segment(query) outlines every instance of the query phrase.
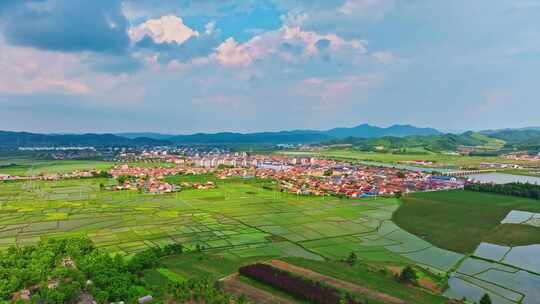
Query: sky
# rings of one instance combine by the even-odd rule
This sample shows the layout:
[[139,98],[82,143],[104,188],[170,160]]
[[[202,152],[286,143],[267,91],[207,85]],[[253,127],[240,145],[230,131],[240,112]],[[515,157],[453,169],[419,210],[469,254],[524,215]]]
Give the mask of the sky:
[[441,1],[415,0],[193,0],[0,0],[0,130],[40,132],[108,132],[147,131],[180,134],[223,131],[249,132],[294,129],[325,129],[367,123],[382,126],[405,124],[434,127],[443,130],[476,130],[540,125],[540,0],[463,0]]

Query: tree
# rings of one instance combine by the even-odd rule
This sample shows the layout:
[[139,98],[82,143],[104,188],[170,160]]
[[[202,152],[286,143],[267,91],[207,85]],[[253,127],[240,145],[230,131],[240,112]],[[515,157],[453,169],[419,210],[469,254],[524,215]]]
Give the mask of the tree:
[[239,297],[236,302],[238,304],[244,304],[249,303],[249,302],[246,296],[242,293]]
[[352,251],[346,260],[347,263],[351,266],[355,265],[357,261],[357,255],[353,252]]
[[484,294],[479,303],[480,304],[491,304],[492,302],[490,297],[489,294]]
[[112,176],[106,171],[101,171],[97,172],[93,172],[92,175],[93,177],[98,178],[109,178]]
[[169,244],[163,247],[163,254],[164,256],[169,255],[178,254],[182,253],[184,248],[183,247],[181,244],[177,243],[172,243],[174,244]]
[[407,265],[402,271],[400,275],[399,276],[399,281],[403,282],[404,283],[415,283],[417,279],[417,275],[415,271],[411,266]]
[[122,185],[127,181],[128,177],[124,175],[120,175],[122,176],[118,176],[118,179],[117,177],[118,184]]

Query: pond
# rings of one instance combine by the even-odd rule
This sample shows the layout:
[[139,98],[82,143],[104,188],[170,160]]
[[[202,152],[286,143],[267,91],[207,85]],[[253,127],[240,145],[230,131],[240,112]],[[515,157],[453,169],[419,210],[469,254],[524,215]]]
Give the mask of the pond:
[[517,175],[501,173],[484,173],[480,174],[470,175],[466,177],[481,183],[490,183],[503,184],[515,182],[536,184],[540,185],[540,178],[536,177]]

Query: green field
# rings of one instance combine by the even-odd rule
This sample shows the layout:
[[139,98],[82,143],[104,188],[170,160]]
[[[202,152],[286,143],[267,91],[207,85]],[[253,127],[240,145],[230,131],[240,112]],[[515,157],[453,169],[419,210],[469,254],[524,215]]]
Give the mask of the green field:
[[[398,206],[395,199],[385,199],[354,201],[323,197],[304,197],[277,192],[261,188],[269,182],[256,180],[227,180],[218,182],[218,188],[209,190],[189,190],[174,194],[158,196],[128,192],[99,191],[99,183],[112,184],[115,180],[97,179],[79,179],[79,180],[11,182],[0,184],[0,247],[16,244],[29,244],[37,242],[40,238],[69,234],[86,234],[98,245],[112,252],[127,254],[139,251],[147,247],[174,242],[180,242],[193,249],[198,245],[207,249],[226,248],[233,254],[244,257],[254,255],[280,256],[285,252],[289,255],[323,259],[321,255],[304,247],[301,243],[317,239],[339,238],[374,231],[374,227],[358,222],[363,212]],[[200,176],[186,176],[187,181],[201,180]]]
[[518,246],[522,246],[534,244],[540,244],[540,228],[532,226],[527,225],[511,224],[502,224],[493,229],[484,239],[485,242],[501,245],[512,247]]
[[69,173],[78,170],[83,170],[96,169],[103,170],[111,167],[113,163],[101,161],[79,160],[43,160],[8,158],[0,158],[0,174],[4,174],[18,176],[31,176],[46,173],[50,174],[59,173]]
[[406,230],[425,239],[436,246],[461,253],[472,253],[482,241],[489,241],[504,245],[511,245],[516,242],[509,239],[505,234],[514,234],[520,237],[519,242],[524,245],[533,244],[538,241],[538,229],[520,228],[512,227],[498,228],[500,223],[511,210],[518,210],[536,212],[540,212],[540,205],[539,201],[515,197],[465,191],[448,191],[444,192],[434,192],[413,194],[403,197],[403,203],[393,216],[394,222]]
[[[115,180],[98,178],[52,181],[0,182],[0,251],[12,245],[32,245],[45,238],[79,235],[88,236],[98,247],[105,251],[129,256],[150,247],[161,246],[172,243],[182,243],[190,253],[163,259],[159,268],[147,272],[145,279],[156,284],[199,276],[207,276],[217,280],[234,272],[242,265],[263,260],[286,257],[332,265],[344,259],[353,251],[357,254],[361,263],[380,269],[390,266],[418,265],[433,272],[433,276],[444,283],[444,276],[463,256],[441,250],[396,226],[390,221],[392,214],[399,206],[399,200],[392,198],[375,198],[355,200],[326,197],[298,196],[267,189],[271,182],[254,179],[233,179],[221,180],[209,175],[172,177],[168,180],[176,182],[214,180],[218,188],[207,190],[189,190],[167,195],[151,195],[133,191],[117,192],[100,190],[99,184],[114,184]],[[393,285],[397,296],[404,294],[411,298],[423,293],[405,286]],[[374,284],[373,288],[385,291],[385,286]],[[381,281],[395,282],[390,275]],[[441,254],[447,258],[437,259]]]
[[[215,181],[217,188],[207,190],[188,189],[174,194],[154,195],[131,191],[117,192],[100,189],[99,184],[114,184],[116,180],[98,178],[51,181],[21,181],[0,183],[0,251],[12,245],[31,245],[48,238],[81,235],[87,236],[101,249],[112,254],[132,255],[148,248],[173,243],[182,243],[189,253],[163,258],[158,268],[146,271],[144,278],[150,285],[161,286],[169,282],[179,282],[196,277],[223,278],[236,271],[242,265],[277,258],[404,299],[412,303],[442,303],[443,299],[420,288],[412,288],[397,284],[387,269],[415,264],[422,278],[426,278],[440,288],[446,285],[446,278],[451,277],[454,293],[464,274],[454,272],[468,257],[460,253],[472,253],[483,242],[512,246],[538,243],[538,228],[530,226],[498,224],[512,210],[540,212],[540,204],[534,200],[474,192],[458,191],[420,193],[403,196],[402,203],[394,198],[374,198],[355,200],[330,197],[300,196],[271,190],[272,181],[256,179],[218,179],[211,175],[184,175],[168,177],[170,183]],[[342,262],[352,252],[357,254],[359,262],[354,268]]]
[[322,263],[304,259],[294,258],[285,258],[284,261],[305,268],[333,277],[375,290],[380,290],[404,300],[410,303],[418,303],[416,304],[427,303],[433,304],[440,303],[446,303],[447,299],[440,296],[426,293],[419,289],[404,289],[402,284],[398,282],[388,273],[383,270],[365,266],[361,264],[352,266],[343,263],[332,261]]
[[421,160],[430,161],[434,162],[436,167],[478,167],[483,162],[493,162],[516,163],[521,163],[519,162],[506,160],[495,156],[469,156],[449,155],[441,153],[434,153],[430,152],[424,153],[407,153],[403,154],[389,153],[367,152],[351,149],[329,149],[316,152],[293,152],[295,151],[280,152],[290,155],[311,155],[338,159],[354,161],[354,160],[365,161],[371,161],[389,163],[394,163],[406,161]]

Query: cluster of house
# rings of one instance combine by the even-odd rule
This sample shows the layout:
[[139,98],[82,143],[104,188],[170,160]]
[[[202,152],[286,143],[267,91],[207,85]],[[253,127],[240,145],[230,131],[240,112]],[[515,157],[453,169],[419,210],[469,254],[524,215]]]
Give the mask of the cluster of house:
[[0,181],[4,181],[11,180],[15,179],[15,176],[10,175],[6,174],[0,174]]
[[[209,152],[202,154],[196,153],[189,155],[170,154],[165,151],[154,151],[137,154],[136,159],[143,162],[158,159],[162,162],[175,163],[170,166],[129,165],[125,164],[114,167],[107,172],[119,181],[118,185],[106,187],[112,190],[139,190],[150,193],[169,193],[179,191],[183,188],[210,189],[216,186],[212,183],[184,183],[177,186],[166,181],[165,177],[178,174],[205,174],[213,171],[219,178],[231,177],[272,179],[278,182],[282,190],[293,193],[311,195],[341,195],[353,198],[376,195],[390,195],[401,193],[461,188],[466,180],[445,176],[437,176],[426,172],[401,170],[396,168],[380,167],[352,164],[345,162],[307,157],[294,157],[276,154],[267,155],[261,154],[249,154],[244,152],[232,153],[221,153]],[[44,179],[51,179],[93,176],[100,171],[76,171],[71,173],[41,176]]]
[[145,192],[155,194],[176,192],[180,191],[183,187],[188,188],[205,189],[211,187],[208,185],[177,185],[166,182],[165,177],[170,175],[181,174],[203,174],[208,173],[208,169],[180,166],[176,166],[171,168],[155,167],[148,167],[130,166],[126,164],[116,166],[108,171],[110,175],[120,181],[118,185],[112,186],[109,188],[112,190],[141,190]]
[[515,153],[504,155],[504,158],[511,160],[526,161],[540,161],[540,152],[536,154],[522,153]]
[[429,191],[462,188],[465,181],[454,177],[444,176],[437,176],[420,172],[404,171],[392,168],[383,168],[349,164],[335,161],[309,158],[304,160],[300,159],[283,158],[279,160],[274,157],[260,162],[255,166],[247,168],[238,167],[222,169],[216,173],[220,178],[235,177],[248,178],[252,177],[273,179],[279,182],[282,190],[287,192],[308,195],[340,195],[354,198],[377,195],[393,195],[397,193],[405,193],[419,191]]
[[149,193],[157,194],[177,192],[181,190],[180,186],[168,183],[160,179],[149,177],[130,177],[120,182],[116,185],[106,187],[106,189],[115,191],[126,190],[140,190]]
[[481,162],[479,166],[480,169],[520,169],[523,167],[517,164],[504,163],[492,162]]
[[412,160],[408,161],[402,161],[398,163],[400,163],[410,165],[427,166],[433,166],[435,163],[433,161],[423,160]]

